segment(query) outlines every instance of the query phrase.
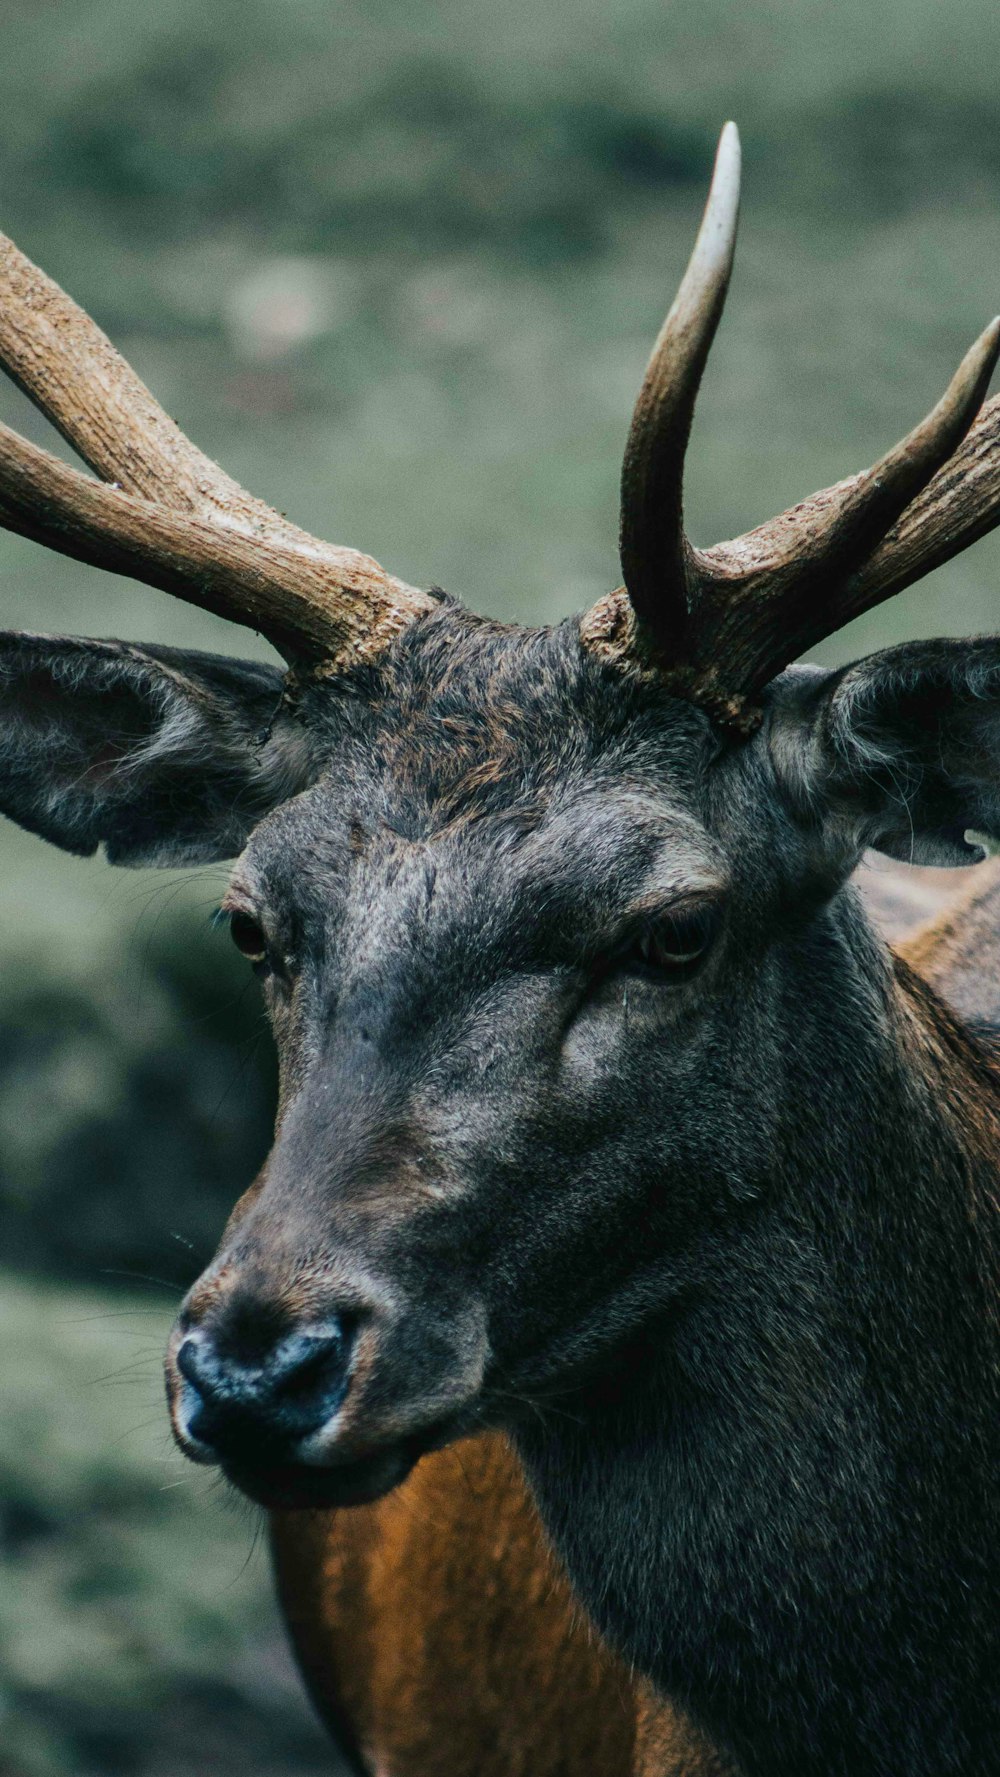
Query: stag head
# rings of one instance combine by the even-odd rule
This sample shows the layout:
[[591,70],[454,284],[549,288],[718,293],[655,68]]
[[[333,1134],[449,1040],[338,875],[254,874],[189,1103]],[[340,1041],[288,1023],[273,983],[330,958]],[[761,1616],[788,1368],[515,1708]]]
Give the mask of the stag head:
[[0,520],[10,528],[260,629],[286,658],[289,671],[168,649],[8,634],[0,652],[0,807],[62,848],[127,864],[194,864],[240,854],[226,898],[233,938],[261,979],[280,1052],[282,1083],[276,1145],[178,1316],[166,1371],[180,1446],[269,1504],[368,1498],[399,1480],[422,1451],[483,1423],[510,1423],[599,1364],[633,1327],[679,1298],[722,1230],[738,1227],[774,1187],[791,1117],[784,1080],[790,1029],[825,991],[863,996],[880,954],[843,886],[866,845],[913,859],[960,862],[976,856],[965,829],[996,829],[1000,650],[992,640],[903,646],[832,673],[788,666],[802,651],[968,545],[1000,517],[999,402],[978,414],[1000,343],[1000,323],[983,333],[931,415],[877,464],[739,539],[700,551],[683,534],[682,473],[695,396],[727,290],[736,231],[740,147],[727,125],[692,262],[653,352],[631,424],[622,479],[622,586],[584,616],[550,630],[509,629],[395,580],[365,556],[312,539],[231,482],[180,434],[94,326],[8,242],[1,260],[0,356],[96,474],[90,479],[6,431],[0,437]]

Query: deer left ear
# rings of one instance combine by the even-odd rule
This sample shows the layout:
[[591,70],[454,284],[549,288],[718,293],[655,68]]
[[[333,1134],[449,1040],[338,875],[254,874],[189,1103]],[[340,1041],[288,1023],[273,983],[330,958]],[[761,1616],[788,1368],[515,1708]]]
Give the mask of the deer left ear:
[[238,854],[262,815],[312,781],[309,734],[283,707],[283,673],[269,665],[165,648],[0,632],[0,811],[65,850],[89,856],[102,844],[111,863],[130,865],[191,865],[220,861]]
[[841,836],[849,850],[871,848],[907,862],[950,865],[978,862],[984,853],[964,837],[969,830],[1000,837],[1000,639],[922,641],[889,649],[831,673],[794,668],[772,684],[772,752],[784,780],[801,806],[820,821],[829,837]]

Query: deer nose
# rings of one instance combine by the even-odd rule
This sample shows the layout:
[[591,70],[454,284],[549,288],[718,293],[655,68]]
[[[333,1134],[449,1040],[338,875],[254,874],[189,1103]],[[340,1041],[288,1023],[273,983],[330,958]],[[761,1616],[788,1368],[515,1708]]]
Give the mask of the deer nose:
[[206,1328],[187,1333],[176,1351],[175,1363],[183,1382],[179,1413],[185,1433],[194,1442],[222,1460],[287,1459],[304,1440],[322,1428],[336,1412],[346,1393],[352,1340],[347,1326],[339,1320],[316,1327],[286,1333],[264,1349],[256,1348],[251,1359],[226,1350]]

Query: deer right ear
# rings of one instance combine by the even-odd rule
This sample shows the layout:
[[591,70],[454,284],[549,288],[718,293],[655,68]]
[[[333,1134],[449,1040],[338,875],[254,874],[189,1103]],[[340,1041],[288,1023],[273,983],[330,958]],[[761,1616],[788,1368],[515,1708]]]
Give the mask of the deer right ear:
[[273,666],[172,649],[0,632],[0,812],[68,851],[89,856],[103,843],[110,862],[132,866],[204,864],[235,856],[263,814],[307,785],[312,776],[308,734],[282,707],[283,675]]
[[1000,639],[978,638],[910,643],[880,652],[831,673],[802,667],[785,673],[770,687],[772,753],[786,788],[851,868],[861,850],[868,847],[910,863],[953,865],[980,861],[983,851],[964,837],[969,830],[1000,837]]

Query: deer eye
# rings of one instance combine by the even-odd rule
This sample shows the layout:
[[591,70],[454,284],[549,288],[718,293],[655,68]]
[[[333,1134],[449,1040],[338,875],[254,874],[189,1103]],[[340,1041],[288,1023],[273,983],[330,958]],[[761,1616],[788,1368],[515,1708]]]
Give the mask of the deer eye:
[[241,954],[254,964],[264,963],[267,955],[267,942],[261,926],[253,917],[246,913],[236,910],[230,916],[230,932],[234,943]]
[[617,955],[618,967],[651,977],[672,981],[683,980],[694,974],[707,955],[719,926],[719,910],[710,903],[701,903],[685,908],[679,908],[652,921],[630,939]]

